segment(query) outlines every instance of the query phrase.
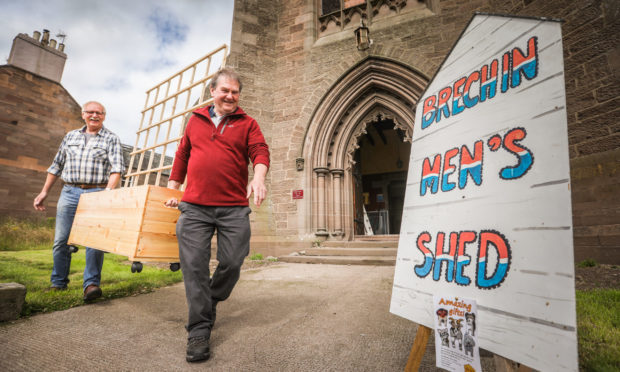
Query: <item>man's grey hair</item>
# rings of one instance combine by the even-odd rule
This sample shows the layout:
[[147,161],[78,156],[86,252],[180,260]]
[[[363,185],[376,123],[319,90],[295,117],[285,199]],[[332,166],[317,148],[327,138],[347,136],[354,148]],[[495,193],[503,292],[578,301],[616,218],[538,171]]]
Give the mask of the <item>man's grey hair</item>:
[[210,88],[215,90],[220,76],[223,76],[229,79],[236,80],[239,85],[239,90],[241,93],[242,87],[242,83],[239,75],[233,68],[225,67],[218,70],[214,75],[211,80],[210,84]]
[[106,113],[106,109],[105,109],[104,105],[97,101],[88,101],[82,105],[82,111],[85,111],[87,106],[90,104],[96,104],[102,107],[103,108],[103,112]]

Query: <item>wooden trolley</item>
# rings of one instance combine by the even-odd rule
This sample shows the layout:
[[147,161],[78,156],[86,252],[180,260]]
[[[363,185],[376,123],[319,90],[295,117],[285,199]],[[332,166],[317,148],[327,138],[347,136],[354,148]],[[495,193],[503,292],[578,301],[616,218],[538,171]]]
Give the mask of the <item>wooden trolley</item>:
[[68,243],[72,245],[77,244],[104,251],[126,256],[132,263],[132,272],[141,272],[143,262],[168,262],[172,271],[179,270],[179,255],[175,229],[180,213],[178,209],[165,207],[164,202],[172,197],[181,199],[183,192],[153,185],[139,186],[92,193],[86,193],[81,195]]
[[148,90],[133,151],[129,155],[129,166],[121,189],[81,194],[68,244],[77,244],[125,256],[132,262],[132,272],[141,272],[143,262],[170,262],[172,271],[180,269],[176,229],[176,223],[180,215],[178,209],[165,207],[164,202],[173,196],[180,200],[183,192],[165,188],[178,144],[183,135],[186,123],[193,110],[214,102],[208,94],[209,84],[216,71],[216,66],[225,66],[228,48],[222,45]]

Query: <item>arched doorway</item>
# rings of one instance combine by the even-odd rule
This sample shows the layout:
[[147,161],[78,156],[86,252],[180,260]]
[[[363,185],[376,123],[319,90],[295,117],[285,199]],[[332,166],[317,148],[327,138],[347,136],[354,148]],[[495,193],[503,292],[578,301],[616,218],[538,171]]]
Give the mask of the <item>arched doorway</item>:
[[[354,191],[360,187],[355,185],[354,171],[361,166],[363,183],[364,163],[356,161],[356,152],[360,157],[373,150],[363,142],[370,130],[375,132],[378,124],[384,136],[390,132],[391,151],[396,151],[397,142],[410,141],[413,126],[415,106],[428,81],[423,75],[400,63],[376,57],[369,57],[344,74],[325,95],[314,112],[305,138],[302,156],[307,159],[306,178],[310,183],[311,230],[317,236],[326,238],[351,240],[355,237],[359,206],[359,199],[365,194]],[[390,173],[388,168],[372,170],[368,175]],[[407,169],[404,164],[401,173]],[[400,161],[408,160],[408,156]]]
[[359,147],[355,152],[352,170],[354,205],[354,235],[386,235],[399,234],[404,201],[411,144],[405,140],[405,132],[399,128],[396,128],[392,119],[378,115],[375,121],[369,124],[364,135],[359,138]]

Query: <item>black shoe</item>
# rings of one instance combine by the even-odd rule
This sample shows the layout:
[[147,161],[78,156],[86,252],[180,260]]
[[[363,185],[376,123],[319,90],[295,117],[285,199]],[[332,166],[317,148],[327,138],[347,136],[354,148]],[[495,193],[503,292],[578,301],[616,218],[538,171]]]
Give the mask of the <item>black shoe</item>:
[[84,293],[83,300],[86,301],[91,301],[96,299],[102,296],[102,291],[100,287],[96,285],[92,284],[85,288]]
[[186,362],[196,362],[205,360],[209,360],[210,356],[209,339],[204,336],[198,336],[196,337],[192,337],[188,339],[187,349],[186,354]]

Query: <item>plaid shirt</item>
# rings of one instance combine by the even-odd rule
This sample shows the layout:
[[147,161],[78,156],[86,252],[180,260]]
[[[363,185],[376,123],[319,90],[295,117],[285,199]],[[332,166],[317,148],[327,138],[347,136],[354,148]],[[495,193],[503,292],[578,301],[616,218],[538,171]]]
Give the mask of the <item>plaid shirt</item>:
[[65,183],[94,184],[108,183],[110,173],[123,173],[125,169],[120,140],[116,135],[104,127],[85,144],[86,140],[85,135],[86,125],[81,128],[68,132],[65,136],[53,161],[47,172],[62,178]]

